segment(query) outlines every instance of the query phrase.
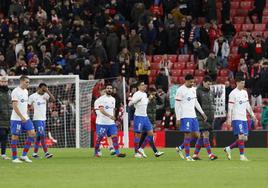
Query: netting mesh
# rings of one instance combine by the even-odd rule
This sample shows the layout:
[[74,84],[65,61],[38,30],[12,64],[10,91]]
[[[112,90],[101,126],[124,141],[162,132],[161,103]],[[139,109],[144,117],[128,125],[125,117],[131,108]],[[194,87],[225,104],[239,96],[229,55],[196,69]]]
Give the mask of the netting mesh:
[[[42,78],[36,77],[30,77],[30,85],[28,89],[30,95],[36,91],[36,89],[41,82],[43,82],[47,84],[50,91],[56,98],[56,102],[48,102],[47,111],[47,123],[46,132],[47,136],[46,143],[51,147],[73,147],[77,146],[76,141],[76,128],[79,127],[80,136],[79,140],[81,147],[90,147],[90,119],[91,103],[92,89],[96,82],[97,81],[80,81],[80,83],[76,83],[75,77],[66,78],[68,77],[47,76]],[[76,84],[79,84],[79,106],[80,116],[78,121],[79,125],[77,127],[76,114],[76,107],[78,106],[76,103],[76,88],[77,90]],[[10,78],[9,81],[9,88],[13,89],[19,85],[19,81],[18,78]],[[25,137],[25,135],[20,137],[22,142]],[[30,112],[30,117],[32,117],[32,112]],[[24,144],[20,141],[20,145]]]

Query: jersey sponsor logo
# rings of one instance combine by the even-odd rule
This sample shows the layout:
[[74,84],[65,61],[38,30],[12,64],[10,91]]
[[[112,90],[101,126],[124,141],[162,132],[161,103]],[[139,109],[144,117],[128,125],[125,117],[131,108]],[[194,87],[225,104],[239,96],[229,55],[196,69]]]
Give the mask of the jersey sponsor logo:
[[45,102],[37,102],[38,107],[39,106],[45,104]]

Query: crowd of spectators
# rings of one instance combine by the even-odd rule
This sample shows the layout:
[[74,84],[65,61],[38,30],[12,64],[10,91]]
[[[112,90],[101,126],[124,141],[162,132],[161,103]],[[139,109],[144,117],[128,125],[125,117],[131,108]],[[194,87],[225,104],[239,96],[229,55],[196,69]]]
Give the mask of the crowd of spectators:
[[[156,94],[162,99],[162,103],[152,104],[157,106],[156,119],[168,122],[168,128],[173,122],[173,117],[168,104],[168,87],[171,82],[170,77],[171,64],[165,57],[160,64],[160,71],[155,83],[149,83],[150,67],[151,61],[146,59],[146,55],[165,54],[193,54],[198,69],[206,71],[215,82],[218,70],[228,68],[231,45],[236,34],[236,30],[230,16],[230,0],[222,0],[221,19],[217,16],[216,0],[6,0],[0,2],[0,75],[19,75],[23,74],[36,75],[78,74],[81,79],[109,79],[114,78],[113,83],[122,83],[122,76],[126,77],[127,85],[131,87],[136,80],[142,79],[149,85],[155,84],[156,90],[151,89],[150,92]],[[238,52],[241,58],[237,68],[230,70],[229,76],[230,80],[237,74],[242,74],[247,80],[247,87],[251,92],[252,105],[261,105],[261,98],[268,98],[268,93],[266,85],[268,78],[268,64],[265,60],[268,56],[268,40],[258,35],[254,38],[250,32],[246,32],[239,45]],[[260,6],[257,2],[254,10],[249,13],[249,17],[257,12],[259,20],[261,23]],[[117,87],[115,92],[122,100],[122,87]]]

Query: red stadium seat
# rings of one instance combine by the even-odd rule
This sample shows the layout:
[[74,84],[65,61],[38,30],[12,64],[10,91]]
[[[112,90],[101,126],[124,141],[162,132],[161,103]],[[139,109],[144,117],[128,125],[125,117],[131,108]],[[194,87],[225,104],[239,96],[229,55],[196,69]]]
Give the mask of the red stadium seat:
[[203,77],[205,75],[205,71],[203,70],[201,70],[197,69],[196,71],[195,69],[194,75],[197,76]]
[[181,76],[182,70],[177,69],[173,69],[171,72],[171,76],[177,76],[175,77]]
[[233,54],[237,54],[238,50],[238,47],[235,46],[231,48],[231,53]]
[[257,31],[265,31],[266,27],[266,25],[264,24],[255,24],[254,26],[254,30]]
[[242,25],[240,24],[234,24],[234,26],[236,30],[236,32],[240,32],[242,27]]
[[162,55],[154,55],[153,58],[153,62],[155,63],[159,63],[162,59]]
[[149,84],[154,84],[156,79],[156,77],[149,77]]
[[194,63],[188,62],[186,65],[186,69],[196,69],[196,64]]
[[171,83],[176,84],[178,83],[178,80],[177,82],[178,78],[177,76],[171,76]]
[[173,65],[173,69],[184,69],[185,67],[185,62],[175,62]]
[[231,9],[230,11],[230,15],[232,18],[236,16],[237,16],[237,10],[235,9]]
[[152,62],[153,58],[151,55],[146,55],[146,59],[151,62]]
[[252,24],[243,24],[242,26],[242,30],[245,31],[252,31],[254,29],[254,25]]
[[222,77],[221,76],[217,77],[217,78],[216,82],[220,84],[225,84],[226,81],[228,81],[228,77],[226,76]]
[[238,9],[240,4],[238,1],[234,1],[230,2],[231,4],[231,9]]
[[236,16],[238,17],[234,17],[234,24],[244,24],[245,22],[245,17],[240,17]]
[[241,9],[243,9],[248,10],[252,8],[252,2],[250,1],[241,1],[240,5]]
[[253,110],[255,114],[256,113],[261,113],[262,111],[262,106],[255,106]]
[[222,2],[217,2],[216,5],[217,10],[218,9],[222,8]]
[[185,80],[183,76],[182,76],[177,79],[179,80],[177,80],[180,85],[184,84]]
[[246,9],[238,9],[236,13],[237,16],[241,16],[244,17],[248,15],[248,10]]
[[266,32],[263,32],[263,37],[266,39],[268,36],[268,31],[264,31]]
[[221,69],[219,72],[219,76],[224,77],[228,77],[229,73],[229,69]]
[[168,55],[168,59],[173,63],[177,61],[177,55]]
[[182,75],[185,76],[188,74],[192,74],[193,75],[194,74],[194,70],[192,69],[186,69],[182,70]]
[[195,79],[196,84],[201,84],[203,80],[203,76],[196,76]]
[[[267,24],[268,22],[268,16],[263,16],[262,23]],[[268,4],[267,2],[266,4]]]
[[150,65],[150,69],[153,70],[159,70],[160,68],[160,67],[159,63],[151,63]]
[[263,36],[263,32],[259,31],[254,31],[251,33],[253,37],[256,37],[258,35]]
[[263,14],[263,16],[268,16],[268,9],[264,9]]
[[158,74],[158,70],[150,70],[150,76],[154,77]]
[[178,58],[178,62],[188,62],[189,60],[189,55],[179,55]]

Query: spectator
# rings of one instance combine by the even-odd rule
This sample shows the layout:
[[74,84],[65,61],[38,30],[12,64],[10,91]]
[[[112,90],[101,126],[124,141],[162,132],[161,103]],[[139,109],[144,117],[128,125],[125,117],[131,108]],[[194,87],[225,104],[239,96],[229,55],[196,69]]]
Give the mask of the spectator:
[[1,158],[5,160],[6,160],[10,159],[6,156],[6,148],[8,140],[8,136],[10,127],[9,124],[11,112],[10,99],[9,95],[8,82],[7,77],[3,76],[0,76],[0,101],[1,99],[0,108],[0,114],[1,112],[0,121],[0,134],[1,152]]
[[159,88],[163,89],[164,92],[167,93],[169,88],[169,79],[167,75],[166,76],[165,68],[161,68],[159,73],[156,78],[155,85],[157,89]]
[[137,54],[135,56],[135,64],[136,76],[138,77],[139,81],[143,81],[144,83],[148,85],[149,83],[150,68],[150,64],[149,60],[146,59],[146,57],[145,53],[141,52],[143,53]]
[[207,60],[208,54],[209,56],[209,51],[207,47],[208,46],[203,45],[199,42],[195,41],[197,42],[194,42],[194,53],[196,60],[197,58],[198,64],[198,69],[200,70],[204,70],[205,68],[205,64]]
[[217,77],[217,66],[219,63],[219,62],[214,53],[215,52],[210,52],[209,56],[206,61],[205,68],[206,71],[211,78],[213,82],[215,82]]
[[250,46],[249,43],[247,42],[247,38],[244,36],[243,36],[241,41],[238,47],[238,54],[239,54],[241,58],[244,58],[247,62],[249,59]]
[[163,117],[161,121],[161,125],[165,130],[169,129],[167,130],[175,130],[176,128],[176,119],[174,115],[169,108],[167,108],[165,113],[164,113]]
[[261,124],[263,128],[263,130],[267,130],[268,128],[268,101],[265,100],[263,103],[263,107],[261,117]]
[[230,20],[226,20],[223,24],[221,28],[221,30],[225,39],[227,39],[227,40],[230,45],[233,38],[236,34],[236,30],[234,26],[231,22]]
[[161,120],[165,112],[166,105],[166,101],[167,95],[160,86],[159,88],[158,86],[157,91],[157,99],[156,114],[156,120]]
[[250,80],[251,96],[251,105],[253,108],[256,104],[258,106],[262,104],[262,100],[260,84],[260,76],[261,66],[259,62],[255,61],[251,68],[250,72],[250,76],[251,82]]
[[155,53],[158,54],[163,54],[167,53],[167,47],[168,43],[167,45],[168,36],[167,32],[163,24],[160,24],[158,28],[157,36],[155,42]]
[[230,48],[228,43],[223,37],[219,37],[216,41],[215,39],[214,47],[213,51],[214,51],[220,63],[220,67],[223,68],[227,68],[228,64],[228,61],[227,60],[230,52]]
[[264,42],[263,43],[262,38],[259,34],[258,36],[257,34],[256,39],[250,46],[250,53],[252,56],[252,57],[255,61],[259,61],[260,60],[265,56],[266,51],[265,47],[266,49]]
[[169,28],[167,29],[168,37],[168,44],[167,42],[168,48],[168,53],[171,54],[176,54],[177,52],[178,46],[178,42],[179,36],[177,28],[174,23],[170,23],[172,24],[169,24]]
[[203,3],[205,3],[207,7],[206,18],[206,19],[209,23],[211,20],[217,20],[216,4],[216,0],[204,0]]
[[222,7],[221,11],[222,23],[225,23],[226,20],[230,20],[230,13],[231,5],[230,0],[222,0]]
[[152,123],[154,130],[156,126],[156,111],[157,99],[157,95],[156,97],[157,92],[155,88],[149,88],[148,95],[149,102],[148,103],[147,110],[148,118],[149,118],[151,123]]
[[189,38],[189,31],[186,26],[186,21],[183,19],[180,25],[179,30],[179,44],[180,54],[187,54],[188,52],[188,44],[187,42]]
[[131,29],[131,31],[129,37],[129,42],[128,40],[129,46],[129,50],[133,58],[134,56],[135,58],[135,54],[137,53],[140,53],[140,49],[142,44],[142,40],[140,36],[138,35],[137,34],[135,29]]
[[266,61],[265,60],[260,71],[260,87],[262,88],[262,92],[261,93],[263,98],[268,98],[268,89],[267,85],[268,81],[268,62]]
[[266,0],[255,0],[254,3],[254,7],[256,7],[252,10],[248,12],[248,15],[252,24],[254,24],[254,22],[252,16],[256,14],[258,19],[258,23],[262,23],[263,10],[264,10],[266,4]]

